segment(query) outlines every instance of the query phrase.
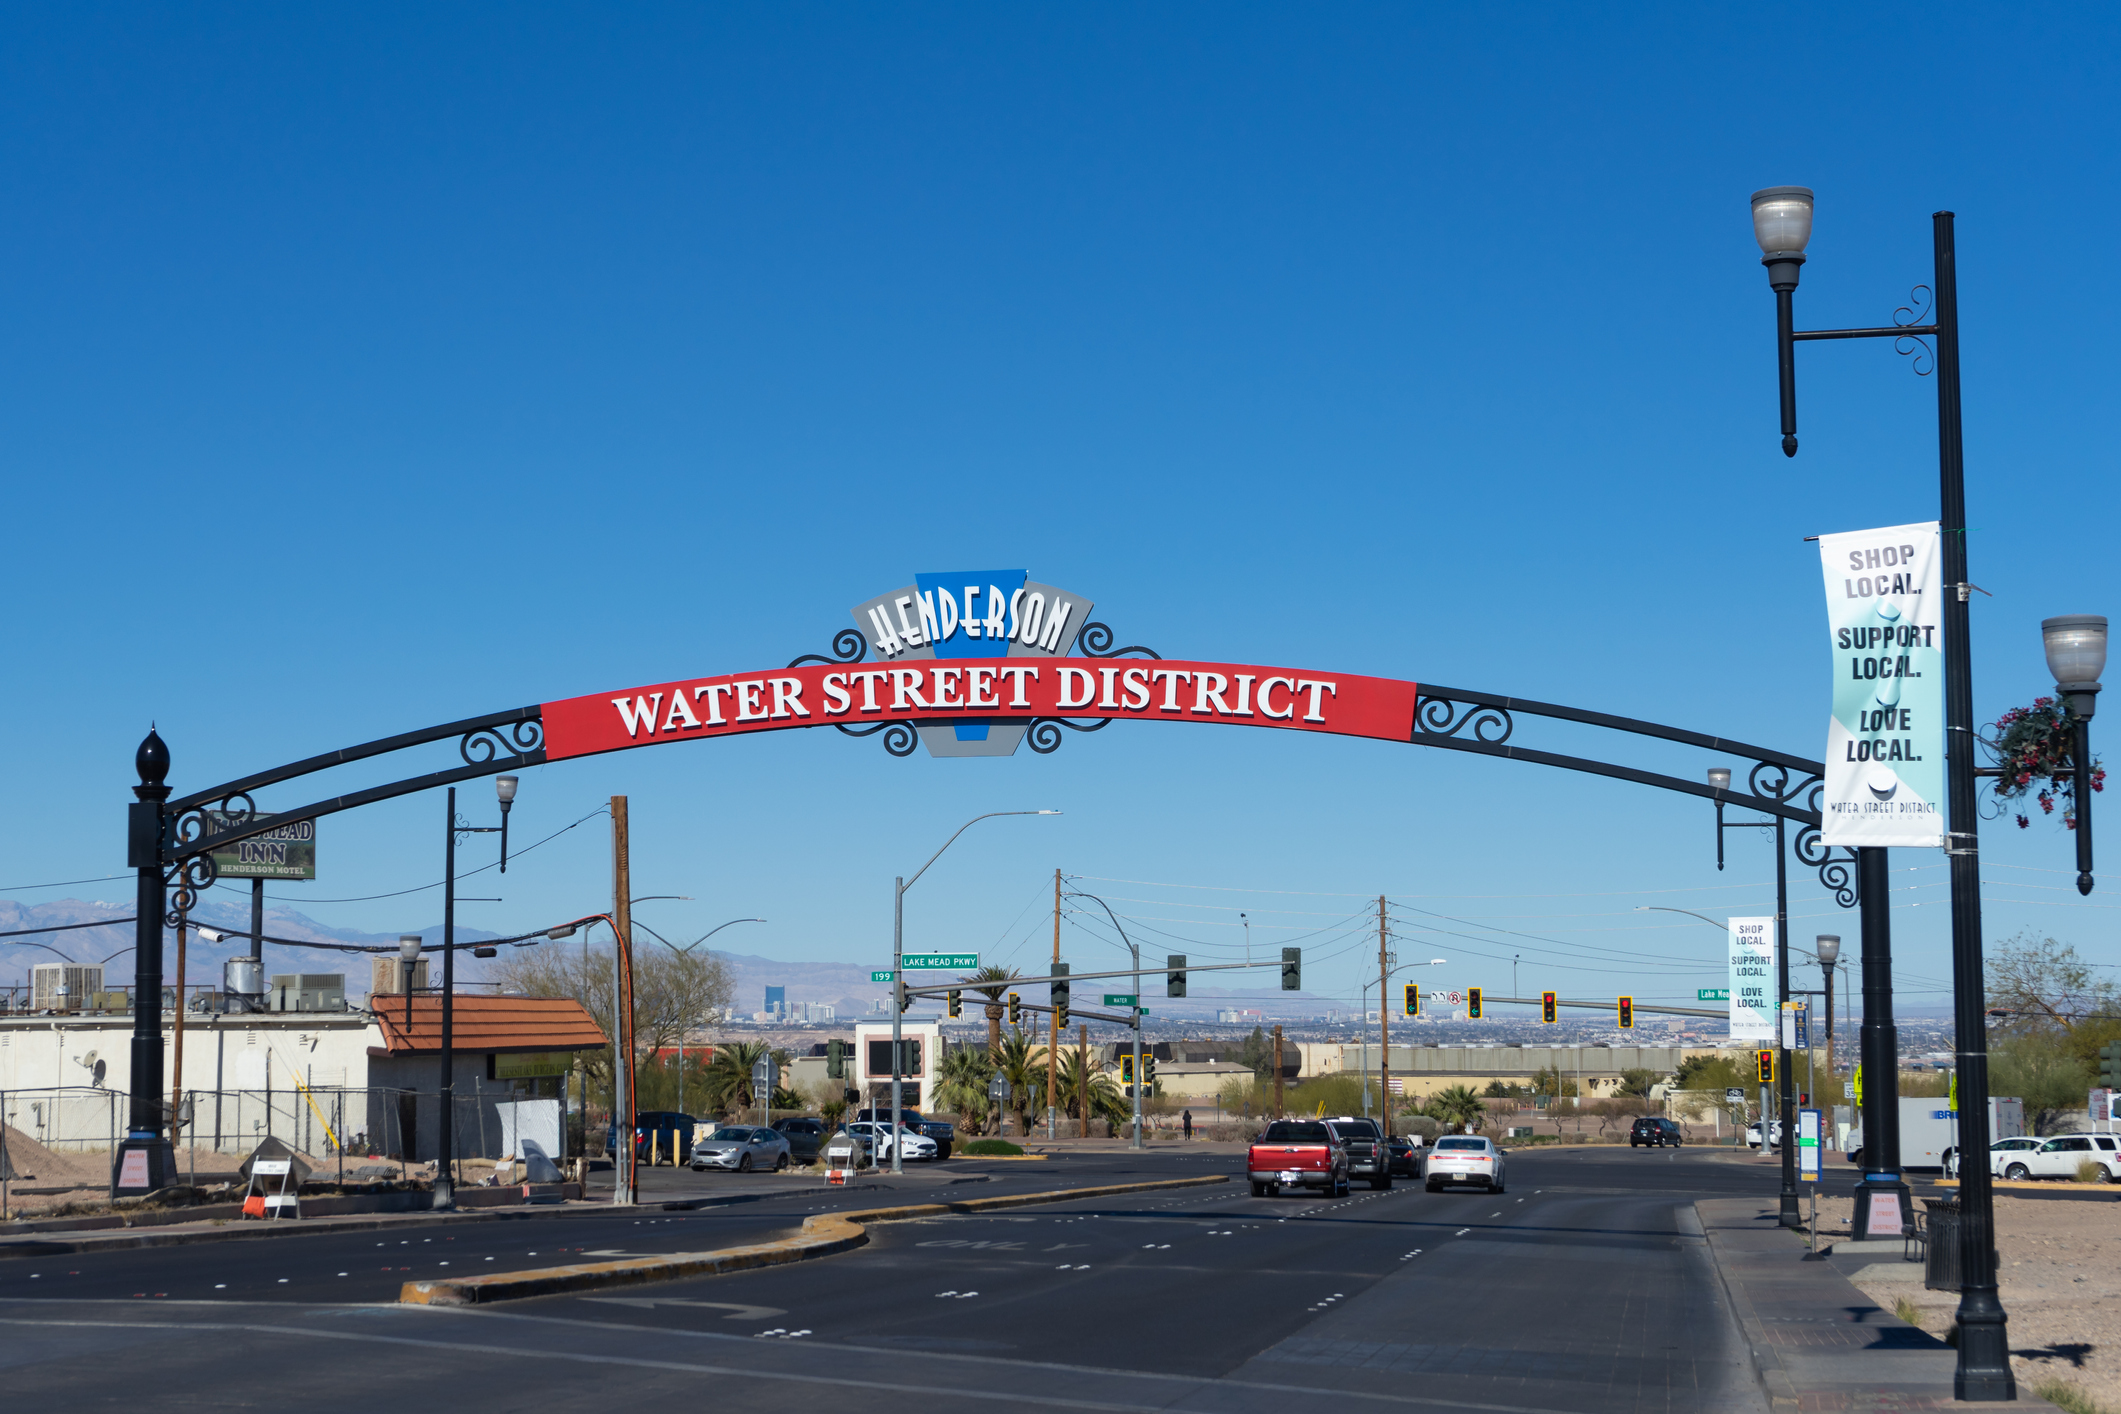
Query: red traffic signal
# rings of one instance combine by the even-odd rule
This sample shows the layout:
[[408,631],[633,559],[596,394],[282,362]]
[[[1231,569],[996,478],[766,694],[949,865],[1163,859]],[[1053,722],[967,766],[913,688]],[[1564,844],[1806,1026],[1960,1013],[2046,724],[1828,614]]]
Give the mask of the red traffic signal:
[[1543,991],[1541,995],[1542,1023],[1555,1023],[1558,1019],[1558,997],[1556,991]]
[[1775,1051],[1771,1049],[1763,1049],[1757,1052],[1758,1074],[1758,1084],[1771,1085],[1775,1080]]
[[1620,996],[1617,1004],[1618,1014],[1618,1026],[1623,1029],[1630,1029],[1634,1026],[1633,1007],[1633,1000],[1631,996]]

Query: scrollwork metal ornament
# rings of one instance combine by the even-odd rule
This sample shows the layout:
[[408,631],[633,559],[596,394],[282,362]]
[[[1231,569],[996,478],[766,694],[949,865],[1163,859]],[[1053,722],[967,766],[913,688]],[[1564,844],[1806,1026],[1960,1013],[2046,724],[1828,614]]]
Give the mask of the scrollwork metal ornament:
[[530,718],[501,726],[481,728],[464,734],[459,743],[460,756],[468,765],[485,765],[504,758],[514,759],[526,757],[543,747],[542,719]]
[[1085,657],[1112,658],[1132,654],[1137,654],[1153,659],[1161,660],[1161,654],[1143,645],[1132,645],[1116,648],[1112,647],[1115,636],[1109,626],[1101,622],[1086,622],[1077,636],[1076,646]]
[[[1935,370],[1935,351],[1925,335],[1909,333],[1893,340],[1896,353],[1913,359],[1912,368],[1917,376],[1927,377]],[[1912,288],[1909,303],[1896,308],[1893,315],[1893,322],[1896,327],[1922,326],[1928,323],[1933,312],[1931,291],[1928,286],[1918,284]]]
[[902,722],[879,723],[857,728],[839,722],[832,724],[843,734],[853,737],[864,738],[882,733],[882,744],[889,754],[902,758],[912,754],[918,743],[918,736],[912,724]]
[[787,666],[791,668],[812,662],[829,666],[864,661],[870,646],[865,636],[855,628],[840,629],[832,639],[833,657],[816,654],[802,654],[792,660]]
[[259,813],[251,795],[239,792],[187,811],[170,824],[167,839],[177,847],[189,846],[211,833],[250,823]]
[[[1824,846],[1821,826],[1805,825],[1800,827],[1793,842],[1793,850],[1800,863],[1815,870],[1822,886],[1832,892],[1838,907],[1854,908],[1860,901],[1855,869],[1857,857],[1853,848]],[[1820,807],[1824,784],[1815,781],[1809,787],[1807,806],[1815,810]]]
[[168,911],[164,920],[169,927],[177,927],[184,916],[195,910],[202,894],[218,881],[218,866],[211,853],[189,856],[164,874],[164,887],[170,889]]
[[1423,696],[1416,703],[1414,736],[1456,737],[1470,729],[1471,738],[1487,745],[1499,745],[1508,741],[1514,731],[1514,718],[1506,708],[1461,702],[1451,698]]
[[1087,725],[1061,718],[1040,717],[1032,719],[1027,729],[1026,740],[1033,750],[1041,754],[1050,754],[1058,748],[1064,739],[1059,729],[1063,727],[1079,733],[1096,732],[1112,724],[1113,718],[1097,719]]

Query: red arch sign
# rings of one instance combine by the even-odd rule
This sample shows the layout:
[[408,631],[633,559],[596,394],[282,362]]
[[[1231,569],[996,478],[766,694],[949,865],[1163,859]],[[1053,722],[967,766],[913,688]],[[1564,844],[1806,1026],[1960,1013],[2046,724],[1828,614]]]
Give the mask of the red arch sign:
[[656,744],[791,728],[899,722],[918,724],[1067,717],[1218,723],[1407,741],[1412,734],[1418,687],[1413,681],[1233,663],[1127,658],[994,657],[805,666],[687,679],[542,704],[546,758],[554,760]]

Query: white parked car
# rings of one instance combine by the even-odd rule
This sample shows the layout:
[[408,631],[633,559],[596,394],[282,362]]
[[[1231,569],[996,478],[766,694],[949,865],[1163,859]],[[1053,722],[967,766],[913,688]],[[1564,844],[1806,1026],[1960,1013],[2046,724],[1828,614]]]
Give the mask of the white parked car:
[[[1782,1143],[1783,1133],[1783,1126],[1780,1120],[1770,1122],[1769,1131],[1770,1137],[1769,1142],[1779,1150]],[[1756,1122],[1748,1127],[1746,1137],[1749,1146],[1755,1149],[1761,1148],[1761,1125]]]
[[2035,1142],[2038,1147],[1997,1156],[2001,1176],[2009,1179],[2040,1178],[2075,1178],[2079,1165],[2089,1161],[2099,1164],[2097,1182],[2111,1182],[2121,1175],[2121,1157],[2115,1136],[2082,1134],[2061,1136]]
[[1427,1191],[1436,1192],[1446,1187],[1458,1188],[1479,1186],[1492,1193],[1504,1193],[1504,1156],[1491,1140],[1480,1136],[1443,1135],[1430,1147],[1426,1175]]
[[785,1137],[774,1129],[739,1125],[721,1125],[711,1134],[694,1141],[689,1166],[696,1172],[704,1172],[711,1168],[746,1173],[761,1169],[777,1172],[789,1167],[790,1147]]
[[[2001,1177],[2012,1156],[2021,1155],[2039,1149],[2045,1141],[2033,1136],[2020,1136],[1995,1140],[1990,1147],[1990,1167],[1992,1176]],[[1959,1175],[1959,1152],[1954,1148],[1944,1154],[1944,1177],[1955,1180]]]
[[882,1122],[862,1121],[845,1126],[848,1133],[867,1139],[871,1142],[876,1161],[880,1163],[890,1160],[895,1145],[903,1144],[903,1159],[908,1160],[936,1160],[939,1149],[935,1141],[902,1125],[895,1127]]

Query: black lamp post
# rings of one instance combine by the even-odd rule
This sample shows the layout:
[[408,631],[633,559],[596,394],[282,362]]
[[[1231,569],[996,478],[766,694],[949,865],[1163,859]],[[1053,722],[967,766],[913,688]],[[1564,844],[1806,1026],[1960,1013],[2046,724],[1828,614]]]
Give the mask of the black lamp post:
[[474,833],[498,833],[502,835],[500,870],[505,874],[507,819],[519,785],[517,776],[500,774],[495,781],[502,823],[494,827],[475,827],[459,821],[456,809],[456,790],[452,785],[447,792],[447,822],[445,850],[445,912],[443,930],[440,1084],[441,1101],[439,1147],[432,1205],[437,1212],[454,1208],[453,984],[455,877],[455,858],[458,835]]
[[[1951,874],[1955,1034],[1958,1053],[1960,1147],[1964,1154],[1985,1155],[1990,1142],[1989,1107],[1970,654],[1969,597],[1957,305],[1954,212],[1933,212],[1933,281],[1900,311],[1910,321],[1885,327],[1798,331],[1793,327],[1793,298],[1812,228],[1814,193],[1804,187],[1773,187],[1752,194],[1754,230],[1776,297],[1782,448],[1790,458],[1797,454],[1794,344],[1799,341],[1889,338],[1903,355],[1933,354],[1933,370],[1916,361],[1917,374],[1935,373],[1937,390],[1948,814],[1945,848]],[[1897,1174],[1897,1048],[1891,1013],[1888,911],[1870,906],[1887,889],[1885,850],[1866,847],[1858,850],[1858,888],[1863,900],[1865,1178],[1858,1190],[1857,1234],[1863,1236],[1871,1199],[1887,1191],[1897,1194],[1903,1216],[1909,1211],[1906,1187]],[[1963,1264],[1954,1395],[1961,1400],[2014,1400],[2005,1315],[1996,1286],[1992,1179],[1985,1161],[1961,1164],[1960,1242]],[[1926,292],[1934,321],[1913,323]]]
[[2091,807],[2093,762],[2089,744],[2089,724],[2094,713],[2106,656],[2108,623],[2104,615],[2066,615],[2042,620],[2042,632],[2047,664],[2057,683],[2057,690],[2072,718],[2073,732],[2074,822],[2078,869],[2077,888],[2081,895],[2089,895],[2094,887]]
[[[1833,975],[1840,951],[1841,939],[1839,935],[1821,934],[1815,936],[1815,956],[1823,972],[1824,1000],[1824,1017],[1829,1083],[1832,1084],[1835,1076],[1835,1043],[1833,997]],[[1818,1104],[1816,1095],[1813,1104]]]
[[[1789,1001],[1788,926],[1785,825],[1779,814],[1769,820],[1725,822],[1723,799],[1716,799],[1718,870],[1724,867],[1723,833],[1730,828],[1773,828],[1776,865],[1776,938],[1778,1002],[1776,1046],[1780,1126],[1781,1184],[1779,1196],[1779,1222],[1795,1230],[1803,1226],[1798,1190],[1795,1143],[1795,1094],[1793,1069],[1783,1033],[1783,1005]],[[1709,784],[1720,792],[1729,790],[1733,773],[1728,767],[1712,767],[1706,772]],[[1763,1115],[1762,1138],[1765,1147],[1770,1129]]]

